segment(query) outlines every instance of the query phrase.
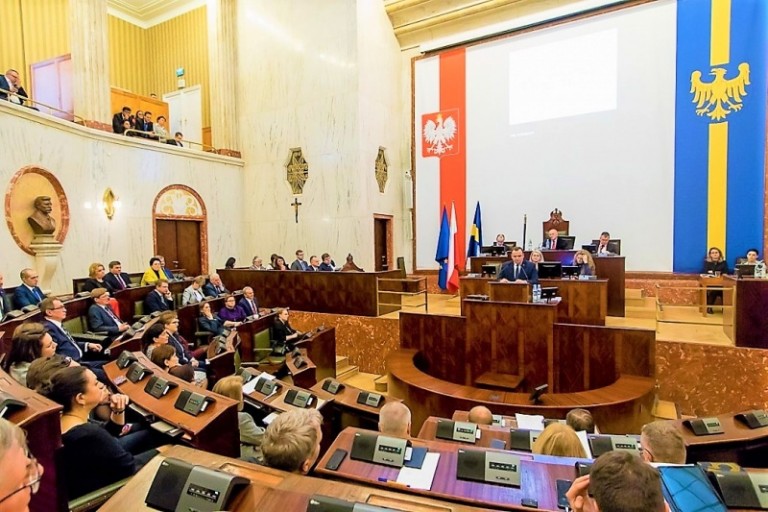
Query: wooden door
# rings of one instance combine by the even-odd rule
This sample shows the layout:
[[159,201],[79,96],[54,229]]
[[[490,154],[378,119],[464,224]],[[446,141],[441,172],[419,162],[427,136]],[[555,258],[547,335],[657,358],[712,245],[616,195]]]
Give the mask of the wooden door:
[[156,238],[155,252],[164,256],[167,267],[171,269],[178,268],[185,269],[185,274],[189,276],[196,276],[202,274],[202,263],[201,258],[202,252],[200,232],[201,222],[181,220],[158,220],[156,222]]
[[389,264],[387,250],[387,241],[388,219],[380,218],[374,218],[374,262],[376,271],[382,271],[389,270]]

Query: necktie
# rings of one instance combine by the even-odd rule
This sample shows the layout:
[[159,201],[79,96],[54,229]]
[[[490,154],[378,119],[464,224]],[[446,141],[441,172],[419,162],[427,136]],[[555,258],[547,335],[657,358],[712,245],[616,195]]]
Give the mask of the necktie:
[[38,301],[42,301],[42,298],[37,290],[36,286],[35,288],[32,288],[32,291],[34,295]]
[[515,265],[514,277],[515,281],[518,277],[519,271],[519,266],[517,265]]
[[76,349],[82,358],[83,353],[80,347],[75,341],[67,330],[65,330],[62,325],[59,329],[66,335],[66,336]]
[[118,326],[122,323],[121,322],[112,311],[109,307],[104,307],[104,309],[107,313]]
[[248,301],[253,314],[257,313],[256,312],[256,310],[254,302],[251,300]]
[[117,280],[122,290],[126,288],[126,284],[120,275],[121,274],[117,274]]
[[0,319],[2,319],[3,318],[5,314],[4,309],[4,299],[5,295],[4,292],[0,291]]

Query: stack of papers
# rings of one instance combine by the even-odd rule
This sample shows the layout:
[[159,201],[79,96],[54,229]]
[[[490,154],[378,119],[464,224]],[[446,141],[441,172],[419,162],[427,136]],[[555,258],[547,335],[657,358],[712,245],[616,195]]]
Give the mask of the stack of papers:
[[420,469],[405,467],[401,468],[396,482],[400,484],[406,485],[410,488],[424,490],[431,490],[433,480],[435,475],[440,454],[431,452],[426,454],[423,464]]

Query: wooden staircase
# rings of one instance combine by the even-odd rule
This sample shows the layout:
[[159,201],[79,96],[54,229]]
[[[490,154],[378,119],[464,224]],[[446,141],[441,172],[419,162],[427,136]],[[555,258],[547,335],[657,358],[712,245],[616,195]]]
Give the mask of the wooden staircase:
[[387,391],[387,376],[360,372],[359,367],[351,364],[346,356],[336,356],[336,367],[337,381],[346,382],[350,385],[363,390],[379,393],[385,395]]
[[625,313],[626,317],[649,319],[656,319],[656,301],[655,297],[646,297],[643,289],[625,289]]

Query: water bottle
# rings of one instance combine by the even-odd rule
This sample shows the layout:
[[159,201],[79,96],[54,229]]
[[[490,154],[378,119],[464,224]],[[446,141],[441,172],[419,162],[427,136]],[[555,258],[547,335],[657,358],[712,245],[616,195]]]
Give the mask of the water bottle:
[[532,250],[532,243],[531,239],[528,239],[527,246],[527,250],[530,251]]
[[533,287],[533,303],[537,303],[541,301],[541,288],[539,284],[534,284]]

